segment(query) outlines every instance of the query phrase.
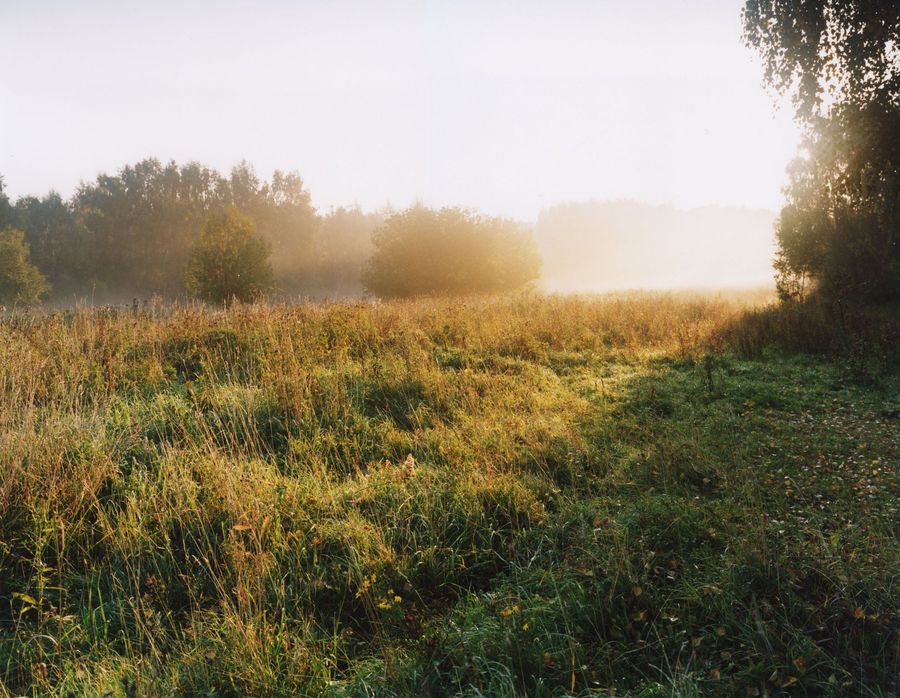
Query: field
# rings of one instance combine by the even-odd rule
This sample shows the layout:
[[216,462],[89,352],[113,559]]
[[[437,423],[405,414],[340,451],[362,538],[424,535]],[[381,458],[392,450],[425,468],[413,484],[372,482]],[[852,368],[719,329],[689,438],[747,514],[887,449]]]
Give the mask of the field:
[[775,311],[747,311],[751,299],[659,295],[591,298],[526,296],[507,299],[273,306],[98,309],[7,315],[0,319],[0,695],[120,696],[489,696],[894,695],[898,694],[900,384],[892,335],[835,340],[827,323]]

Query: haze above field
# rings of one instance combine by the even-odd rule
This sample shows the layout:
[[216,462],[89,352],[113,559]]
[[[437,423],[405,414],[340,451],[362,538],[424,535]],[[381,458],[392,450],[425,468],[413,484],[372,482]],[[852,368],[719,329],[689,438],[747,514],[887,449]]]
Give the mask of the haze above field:
[[181,2],[32,2],[5,0],[0,7],[0,60],[9,67],[0,86],[0,175],[11,198],[56,190],[66,198],[97,175],[151,157],[183,163],[197,161],[225,173],[244,159],[265,179],[276,169],[299,172],[319,214],[353,203],[370,212],[413,205],[472,207],[490,215],[510,217],[533,229],[544,259],[542,288],[561,291],[698,286],[741,286],[771,283],[774,212],[781,207],[785,168],[800,139],[789,108],[777,111],[760,82],[761,69],[740,38],[740,0],[631,3],[581,0],[496,2],[335,1]]
[[543,260],[541,284],[545,290],[560,292],[605,292],[619,289],[714,288],[739,288],[770,286],[772,282],[772,263],[775,253],[773,234],[774,214],[766,210],[714,206],[685,210],[669,206],[653,206],[629,201],[597,202],[588,201],[554,206],[540,212],[534,230],[534,237]]
[[224,171],[245,157],[265,176],[276,168],[300,171],[319,210],[354,201],[369,209],[391,204],[468,205],[498,215],[533,221],[541,209],[570,200],[626,198],[680,206],[735,205],[778,210],[785,166],[798,139],[787,109],[775,115],[750,52],[739,41],[740,1],[700,0],[693,2],[434,2],[288,1],[242,2],[80,2],[5,0],[0,7],[0,59],[7,68],[0,89],[0,169],[12,197],[55,189],[68,196],[81,180],[148,156],[184,161],[198,160]]

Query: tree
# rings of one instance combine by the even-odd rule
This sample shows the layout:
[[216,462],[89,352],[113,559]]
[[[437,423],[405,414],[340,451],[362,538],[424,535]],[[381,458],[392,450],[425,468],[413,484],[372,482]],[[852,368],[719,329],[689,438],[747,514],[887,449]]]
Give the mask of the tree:
[[472,293],[480,294],[506,292],[522,288],[538,278],[541,261],[531,236],[520,231],[516,223],[507,219],[486,217],[460,208],[429,209],[423,206],[414,206],[387,219],[373,236],[375,250],[363,277],[364,286],[370,292],[382,297],[408,297],[420,295],[454,295]]
[[5,192],[4,178],[0,175],[0,229],[12,223],[13,209]]
[[315,285],[320,262],[317,250],[320,221],[299,173],[275,171],[270,180],[259,178],[248,163],[241,163],[227,176],[193,161],[183,165],[148,158],[81,184],[69,201],[52,192],[42,197],[26,196],[12,204],[4,193],[0,177],[0,230],[8,224],[24,231],[34,264],[47,276],[57,294],[89,296],[103,302],[155,295],[174,297],[185,293],[185,268],[193,247],[209,217],[233,205],[254,221],[260,237],[271,245],[275,279],[281,289],[302,290]]
[[234,207],[230,207],[223,212],[210,217],[202,233],[192,248],[186,268],[186,285],[194,296],[210,302],[228,302],[232,300],[249,301],[259,298],[271,287],[273,273],[269,258],[270,248],[268,243],[257,234],[254,222]]
[[148,159],[125,167],[114,175],[100,174],[95,181],[81,186],[72,201],[72,208],[81,233],[81,246],[89,263],[80,276],[113,295],[132,294],[157,294],[174,295],[184,290],[182,273],[193,244],[211,213],[224,209],[223,180],[218,173],[195,163],[180,166],[173,162],[163,164],[155,159]]
[[227,187],[229,203],[244,212],[253,219],[261,236],[269,242],[272,248],[274,273],[280,287],[290,290],[297,290],[308,285],[314,273],[315,261],[315,243],[320,221],[311,202],[311,197],[298,173],[275,171],[270,182],[260,181],[249,163],[243,162],[233,169]]
[[824,122],[807,138],[804,155],[795,159],[789,169],[789,185],[786,190],[787,201],[776,224],[778,251],[775,265],[779,294],[785,299],[801,297],[812,288],[830,297],[869,302],[887,302],[900,296],[900,132],[900,112],[870,105],[865,108],[848,107]]
[[46,276],[57,296],[61,293],[77,292],[90,261],[86,256],[88,250],[81,230],[70,205],[57,193],[52,191],[43,197],[27,196],[18,199],[15,204],[16,227],[24,232],[32,263]]
[[799,118],[806,123],[847,106],[864,107],[873,104],[896,105],[900,91],[900,4],[893,0],[747,0],[742,13],[744,41],[760,55],[763,62],[766,81],[778,94],[791,94]]
[[0,304],[21,304],[30,305],[38,302],[50,289],[45,278],[29,259],[29,250],[22,231],[11,227],[7,227],[0,231]]
[[776,227],[779,249],[776,264],[778,288],[782,298],[798,297],[811,289],[842,298],[863,301],[887,301],[900,297],[900,146],[897,142],[900,124],[900,3],[886,0],[747,0],[743,11],[744,39],[763,59],[766,81],[777,93],[790,95],[805,134],[801,154],[791,165],[786,205]]
[[340,295],[358,295],[363,291],[361,279],[367,263],[373,252],[373,234],[384,222],[387,214],[383,212],[365,213],[359,206],[335,208],[322,218],[316,247],[316,279],[318,287]]

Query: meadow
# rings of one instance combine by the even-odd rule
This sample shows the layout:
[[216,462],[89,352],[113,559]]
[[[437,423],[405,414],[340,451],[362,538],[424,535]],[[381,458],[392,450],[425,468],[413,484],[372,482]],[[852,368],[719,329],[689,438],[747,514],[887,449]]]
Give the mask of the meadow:
[[16,312],[0,316],[0,696],[488,696],[897,695],[900,388],[895,324],[800,306],[759,308],[759,297],[646,294],[599,297],[521,296],[494,299],[237,306],[218,310],[195,306]]

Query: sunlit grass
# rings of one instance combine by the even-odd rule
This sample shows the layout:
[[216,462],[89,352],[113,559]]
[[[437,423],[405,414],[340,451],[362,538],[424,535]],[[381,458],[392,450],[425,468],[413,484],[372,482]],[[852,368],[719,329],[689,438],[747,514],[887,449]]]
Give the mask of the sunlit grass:
[[6,316],[0,327],[0,695],[128,692],[144,695],[560,695],[610,691],[642,695],[762,694],[793,690],[837,695],[886,693],[896,672],[898,379],[887,367],[865,373],[817,358],[778,354],[759,324],[740,325],[748,298],[646,295],[608,298],[528,297],[494,300],[239,307],[218,311],[194,307]]

